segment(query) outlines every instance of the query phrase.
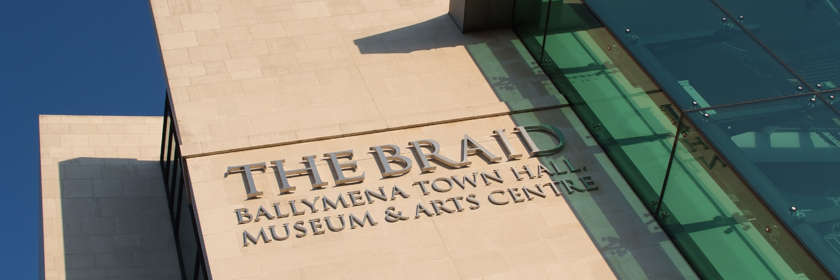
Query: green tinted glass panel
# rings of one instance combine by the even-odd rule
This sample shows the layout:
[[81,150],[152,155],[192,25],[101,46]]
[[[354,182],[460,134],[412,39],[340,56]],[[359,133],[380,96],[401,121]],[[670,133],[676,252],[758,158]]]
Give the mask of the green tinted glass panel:
[[542,67],[553,82],[570,102],[576,113],[622,172],[648,207],[652,206],[651,202],[658,200],[658,193],[662,186],[674,134],[678,111],[628,54],[581,2],[577,1],[558,2],[552,3]]
[[549,4],[559,3],[560,1],[536,0],[532,1],[515,1],[515,5],[512,29],[535,58],[539,60],[541,53],[541,48],[545,31],[546,22],[549,16]]
[[[730,174],[729,168],[734,168],[746,181],[781,221],[759,216],[758,210],[750,208],[741,212],[718,205],[719,210],[712,211],[710,207],[694,207],[698,209],[709,209],[709,214],[695,219],[692,223],[715,218],[708,215],[718,215],[725,219],[734,215],[742,215],[749,219],[758,218],[749,224],[732,227],[738,232],[740,227],[749,225],[758,228],[771,227],[774,231],[769,235],[761,233],[770,240],[770,245],[785,248],[778,250],[792,257],[782,258],[788,266],[783,266],[776,260],[766,260],[766,266],[775,269],[773,274],[787,280],[790,273],[803,273],[810,278],[817,273],[806,265],[808,258],[804,255],[800,256],[794,245],[785,246],[783,235],[775,236],[776,228],[789,228],[825,267],[836,276],[840,274],[840,244],[836,243],[840,232],[840,184],[835,178],[840,166],[840,116],[817,96],[807,95],[720,108],[706,111],[692,111],[686,113],[700,130],[732,165],[728,168],[718,165],[710,170],[711,154],[702,158],[684,153],[679,160],[690,162],[693,158],[702,169],[687,167],[684,178],[673,174],[675,190],[699,188],[708,193],[716,191],[712,181],[702,180],[705,169],[711,178],[723,178],[714,182],[722,189],[740,187],[735,178],[727,179],[719,174]],[[734,195],[724,191],[734,201],[748,202],[756,199],[743,193]],[[694,196],[673,197],[669,188],[665,199],[680,202]],[[754,251],[761,252],[760,246],[754,245]],[[704,212],[694,210],[694,216]]]

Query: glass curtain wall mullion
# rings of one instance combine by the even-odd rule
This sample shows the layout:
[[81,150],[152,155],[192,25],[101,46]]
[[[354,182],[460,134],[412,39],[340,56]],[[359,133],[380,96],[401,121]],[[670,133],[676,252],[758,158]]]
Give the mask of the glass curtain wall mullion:
[[[661,190],[659,193],[659,199],[656,205],[656,209],[653,214],[655,218],[656,217],[665,218],[665,216],[660,216],[664,197],[668,181],[669,175],[670,175],[677,146],[681,129],[681,125],[677,125],[676,136],[675,136],[667,166],[664,176],[665,176],[663,182]],[[678,124],[682,124],[684,113],[681,113],[677,121]]]
[[[548,7],[551,1],[545,1],[539,0],[537,1],[516,1],[513,13],[515,22],[513,29],[521,39],[522,43],[539,64],[543,64],[543,48],[545,36],[550,10]],[[520,16],[519,13],[526,13],[527,17]]]
[[551,3],[554,1],[550,0],[549,0],[547,5],[546,12],[544,30],[543,29],[542,47],[540,51],[539,50],[540,57],[538,61],[540,65],[547,63],[545,55],[545,46],[547,38],[547,33],[549,28],[549,24],[551,15]]

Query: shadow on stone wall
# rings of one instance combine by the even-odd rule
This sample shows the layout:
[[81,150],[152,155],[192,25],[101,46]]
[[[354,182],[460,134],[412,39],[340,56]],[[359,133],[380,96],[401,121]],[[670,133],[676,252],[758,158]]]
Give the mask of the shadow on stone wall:
[[448,15],[442,15],[435,18],[413,25],[353,40],[362,54],[407,53],[425,50],[439,50],[443,53],[450,53],[454,50],[444,50],[448,48],[463,46],[481,71],[487,83],[491,87],[501,101],[506,103],[511,110],[528,110],[565,104],[565,100],[534,60],[528,55],[527,51],[510,29],[462,34]]
[[159,163],[155,161],[140,161],[132,159],[77,158],[59,163],[61,197],[60,202],[60,216],[64,239],[63,245],[66,279],[180,279],[180,271]]
[[493,40],[494,33],[490,32],[479,32],[462,34],[449,16],[445,14],[429,20],[412,25],[354,40],[354,42],[357,46],[362,54],[393,53],[408,53],[416,51],[437,49],[449,47],[461,46],[470,44],[487,42]]

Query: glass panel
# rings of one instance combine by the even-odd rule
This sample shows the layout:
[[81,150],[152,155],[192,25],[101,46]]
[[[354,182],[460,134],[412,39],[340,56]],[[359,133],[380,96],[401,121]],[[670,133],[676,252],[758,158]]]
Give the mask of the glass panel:
[[666,167],[670,154],[675,128],[673,124],[678,119],[678,111],[621,46],[580,1],[568,0],[563,2],[557,1],[552,4],[551,16],[547,35],[543,68],[552,81],[568,100],[580,118],[643,200],[648,207],[652,207],[651,202],[658,200],[658,193],[662,186]]
[[548,15],[549,5],[562,2],[561,1],[539,0],[534,0],[530,1],[515,1],[515,5],[513,21],[513,31],[517,34],[521,41],[535,58],[539,61],[541,54],[541,47],[543,43],[543,37],[545,32],[546,22]]
[[821,90],[840,88],[840,39],[840,11],[840,0],[773,1],[771,5],[767,1],[757,0],[717,0],[731,15],[737,17],[744,16],[743,23],[759,27],[752,33],[774,53],[811,85],[822,84]]
[[183,262],[184,272],[186,276],[186,279],[194,279],[197,251],[198,250],[196,236],[193,228],[192,209],[190,199],[190,194],[187,188],[185,188],[181,196],[180,207],[180,219],[178,227],[178,236]]
[[[585,1],[632,53],[681,108],[706,107],[790,95],[798,93],[797,87],[802,85],[798,79],[723,12],[711,1],[696,0],[692,1],[653,0],[647,1],[606,0],[587,0]],[[747,23],[746,29],[757,30],[760,26]]]
[[823,93],[822,96],[829,104],[837,110],[840,110],[840,91],[831,91],[833,92]]
[[[687,233],[705,252],[714,245],[711,240],[729,240],[720,252],[732,251],[721,256],[719,273],[724,276],[748,272],[756,276],[768,273],[780,279],[791,279],[803,274],[811,278],[825,277],[818,268],[810,263],[811,259],[786,233],[785,228],[791,230],[813,255],[836,276],[840,276],[840,245],[837,241],[840,234],[840,185],[835,177],[840,164],[840,116],[817,96],[796,96],[787,98],[708,110],[686,112],[688,116],[765,203],[780,221],[758,204],[757,198],[740,183],[733,171],[711,152],[710,143],[700,142],[700,136],[690,133],[678,153],[665,196],[667,206],[674,219],[669,221],[685,228]],[[756,256],[756,263],[748,263],[749,256]],[[728,260],[725,256],[737,256],[737,259]],[[710,258],[717,267],[718,259]],[[710,244],[704,244],[701,240],[710,240]]]

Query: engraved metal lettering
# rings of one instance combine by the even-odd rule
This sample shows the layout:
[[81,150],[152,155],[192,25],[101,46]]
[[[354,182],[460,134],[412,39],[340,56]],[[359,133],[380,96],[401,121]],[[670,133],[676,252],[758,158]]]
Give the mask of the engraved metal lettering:
[[355,229],[357,226],[362,227],[364,227],[365,221],[367,220],[371,226],[375,226],[379,223],[375,222],[369,212],[366,212],[362,219],[356,218],[353,214],[349,214],[349,217],[351,229]]
[[[374,156],[377,160],[377,162],[382,171],[382,175],[384,178],[401,176],[409,172],[412,167],[412,161],[407,157],[400,155],[400,148],[395,145],[383,145],[369,148],[374,152]],[[391,167],[391,163],[395,163],[402,166],[402,168],[396,170]],[[386,150],[390,155],[385,154]]]
[[296,186],[291,186],[288,181],[288,177],[290,177],[305,175],[309,175],[313,189],[320,189],[327,185],[327,183],[322,181],[318,172],[314,158],[316,157],[312,155],[310,156],[306,156],[302,158],[306,167],[301,169],[292,170],[286,171],[283,165],[286,161],[283,159],[275,161],[270,161],[274,164],[275,172],[279,179],[280,189],[281,194],[291,193],[292,191],[296,190]]
[[483,158],[491,163],[495,163],[500,162],[502,158],[494,155],[488,150],[472,138],[465,134],[462,140],[462,145],[461,164],[468,167],[471,163],[467,158],[471,155],[477,155]]
[[288,225],[288,223],[284,223],[283,225],[284,231],[285,229],[286,235],[283,237],[281,237],[277,236],[274,225],[269,226],[269,230],[273,239],[278,241],[282,241],[288,239],[290,236],[290,231]]
[[[559,152],[563,148],[565,141],[563,134],[560,130],[552,126],[546,125],[521,126],[517,126],[514,130],[522,138],[524,143],[529,150],[532,157],[537,156],[543,156],[553,154]],[[528,132],[530,131],[536,131],[543,132],[554,137],[559,143],[558,145],[550,149],[542,150],[536,145]]]
[[352,159],[353,155],[353,151],[351,150],[344,151],[324,154],[324,156],[328,158],[329,163],[336,185],[343,185],[347,184],[360,183],[364,181],[365,175],[363,171],[361,175],[350,177],[346,177],[343,170],[349,170],[356,172],[358,166],[355,160],[343,163],[339,163],[338,159],[343,158]]
[[256,198],[263,195],[263,192],[257,190],[255,186],[254,181],[252,174],[252,170],[260,170],[260,169],[264,171],[266,167],[266,163],[257,163],[253,164],[249,164],[245,165],[233,166],[227,168],[227,173],[242,172],[246,182],[246,187],[247,195],[247,199]]
[[[439,143],[430,139],[426,139],[428,140],[413,141],[409,143],[419,161],[418,164],[420,167],[422,172],[433,172],[437,167],[430,164],[429,159],[434,160],[450,168],[458,168],[470,165],[455,161],[454,161],[439,154],[440,148]],[[428,147],[430,151],[425,153],[422,147]]]
[[493,134],[497,139],[500,143],[500,145],[509,161],[520,159],[522,156],[522,154],[516,152],[505,135],[505,129],[501,129],[499,130],[493,130]]
[[246,208],[240,208],[235,210],[235,212],[237,216],[238,224],[244,224],[252,221],[253,216],[247,212],[249,212],[250,211]]
[[499,205],[504,205],[510,203],[507,200],[503,201],[496,200],[493,196],[495,194],[502,194],[503,196],[501,197],[504,197],[504,192],[503,190],[494,190],[488,195],[488,199],[492,204]]

